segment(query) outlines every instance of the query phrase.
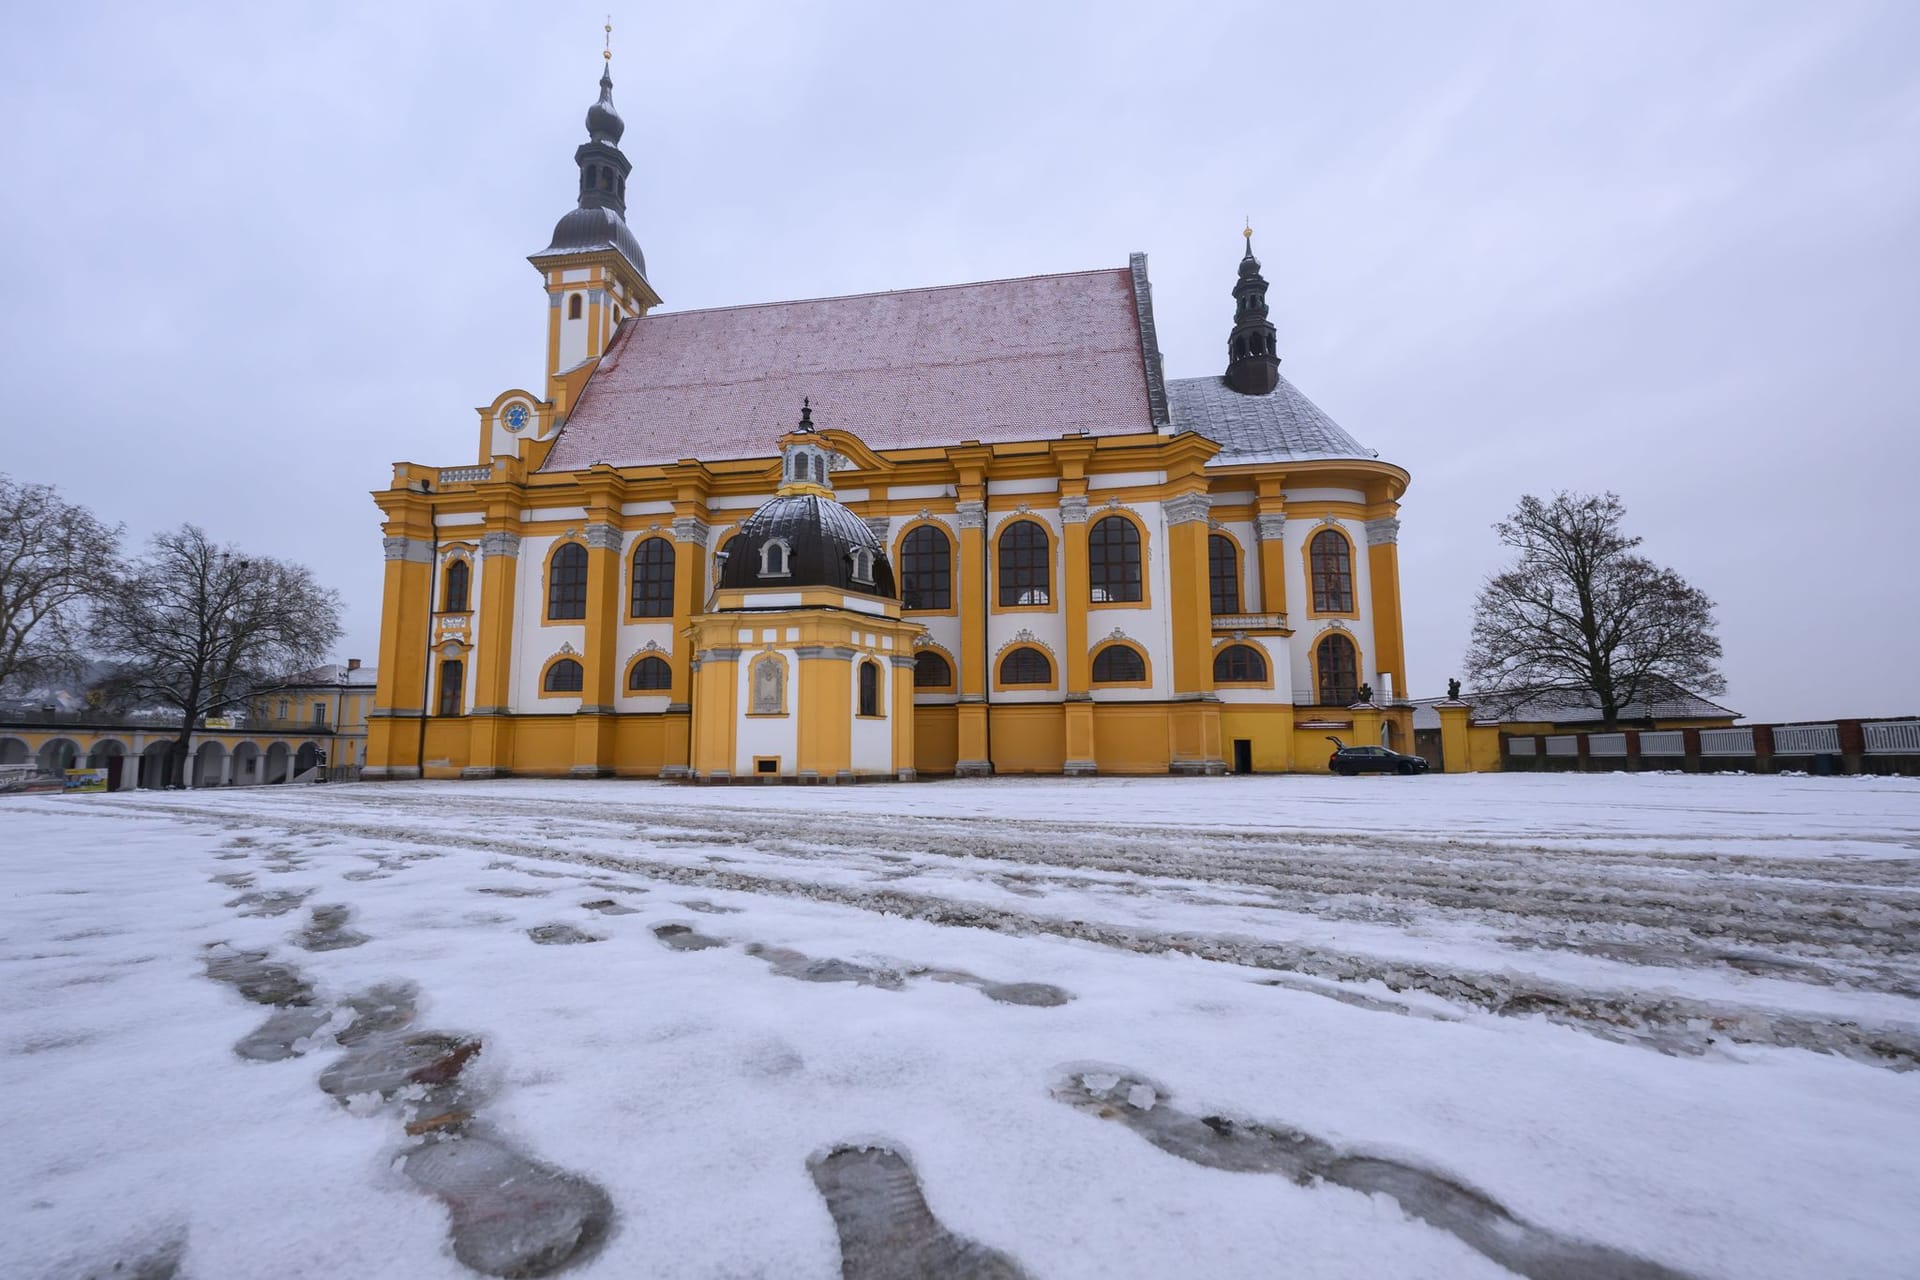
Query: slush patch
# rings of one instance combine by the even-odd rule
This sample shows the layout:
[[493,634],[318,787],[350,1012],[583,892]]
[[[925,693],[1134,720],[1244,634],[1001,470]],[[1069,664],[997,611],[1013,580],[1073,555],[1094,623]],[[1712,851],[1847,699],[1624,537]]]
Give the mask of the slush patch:
[[1346,1151],[1300,1130],[1216,1115],[1196,1116],[1169,1105],[1165,1089],[1119,1068],[1072,1068],[1052,1089],[1053,1096],[1083,1112],[1122,1123],[1166,1153],[1202,1166],[1225,1171],[1279,1174],[1305,1187],[1324,1182],[1393,1198],[1408,1215],[1449,1233],[1498,1264],[1530,1280],[1686,1280],[1687,1274],[1613,1248],[1572,1238],[1518,1218],[1485,1193],[1438,1172],[1398,1160]]
[[554,923],[530,928],[526,932],[535,943],[545,945],[573,945],[603,941],[600,936],[584,932],[569,924]]
[[1024,1280],[1027,1273],[1005,1254],[951,1232],[928,1208],[914,1170],[903,1155],[886,1148],[843,1146],[809,1160],[810,1171],[834,1221],[840,1247],[842,1280],[919,1280],[933,1276],[945,1280]]
[[309,951],[324,951],[349,948],[361,945],[369,940],[366,935],[344,927],[352,912],[348,906],[336,904],[312,908],[310,926],[295,937],[296,944]]
[[661,943],[677,951],[694,951],[727,946],[724,940],[700,934],[687,925],[676,923],[668,923],[655,926],[652,931]]
[[469,1133],[451,1137],[430,1137],[403,1157],[402,1170],[417,1186],[440,1199],[450,1212],[453,1253],[463,1264],[483,1274],[504,1277],[547,1276],[589,1256],[605,1237],[612,1219],[612,1205],[605,1192],[591,1182],[528,1158],[493,1137]]

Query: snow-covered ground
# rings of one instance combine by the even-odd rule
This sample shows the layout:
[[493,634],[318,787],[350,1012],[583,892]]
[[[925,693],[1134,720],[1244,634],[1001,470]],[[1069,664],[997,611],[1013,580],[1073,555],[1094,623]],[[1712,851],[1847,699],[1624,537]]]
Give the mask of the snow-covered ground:
[[1920,1268],[1920,784],[1911,780],[1492,775],[1409,779],[1013,780],[836,789],[698,789],[622,781],[402,784],[0,799],[0,1275],[193,1277],[720,1276],[1344,1277],[1914,1277]]

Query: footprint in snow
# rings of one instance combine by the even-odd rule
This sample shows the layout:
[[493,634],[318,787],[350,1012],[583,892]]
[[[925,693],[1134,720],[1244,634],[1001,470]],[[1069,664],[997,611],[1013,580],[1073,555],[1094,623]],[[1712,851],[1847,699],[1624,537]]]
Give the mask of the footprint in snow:
[[1438,1172],[1395,1159],[1347,1151],[1304,1132],[1281,1125],[1237,1120],[1216,1114],[1197,1116],[1172,1106],[1167,1090],[1122,1068],[1097,1066],[1070,1067],[1052,1088],[1053,1097],[1083,1112],[1121,1123],[1163,1151],[1196,1164],[1222,1171],[1278,1174],[1304,1186],[1324,1182],[1394,1199],[1408,1215],[1447,1232],[1502,1266],[1530,1280],[1688,1280],[1687,1274],[1607,1246],[1581,1241],[1516,1217],[1487,1194]]
[[840,1245],[842,1280],[919,1280],[928,1276],[947,1280],[1025,1280],[1027,1273],[1005,1254],[951,1232],[928,1208],[912,1165],[898,1152],[883,1147],[841,1146],[809,1160],[809,1169],[834,1221]]

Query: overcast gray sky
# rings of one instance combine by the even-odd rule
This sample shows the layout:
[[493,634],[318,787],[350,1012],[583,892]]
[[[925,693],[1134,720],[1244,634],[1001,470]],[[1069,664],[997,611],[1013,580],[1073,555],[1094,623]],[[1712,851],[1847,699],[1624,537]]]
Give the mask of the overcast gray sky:
[[[1525,492],[1616,489],[1651,557],[1678,569],[1717,600],[1731,706],[1761,719],[1920,712],[1920,462],[1913,354],[1920,328],[1920,6],[1911,3],[1297,4],[760,4],[744,1],[615,11],[615,99],[628,123],[630,218],[668,308],[692,308],[1114,266],[1146,250],[1169,375],[1204,375],[1220,367],[1242,214],[1252,215],[1289,378],[1366,444],[1412,471],[1401,544],[1412,692],[1436,693],[1461,664],[1477,584],[1504,559],[1489,526]],[[189,518],[247,549],[305,561],[348,599],[346,656],[376,656],[381,563],[375,489],[396,460],[471,462],[478,404],[542,376],[546,300],[527,256],[572,203],[582,114],[595,95],[603,4],[22,5],[4,19],[0,217],[0,470],[59,487],[141,537]]]

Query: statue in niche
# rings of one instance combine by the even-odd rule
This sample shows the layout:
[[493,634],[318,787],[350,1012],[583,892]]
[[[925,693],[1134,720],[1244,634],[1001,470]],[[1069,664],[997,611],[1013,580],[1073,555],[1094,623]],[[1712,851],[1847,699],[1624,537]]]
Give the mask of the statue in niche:
[[778,715],[784,713],[784,666],[777,658],[762,658],[753,668],[751,702],[753,714],[769,714]]

